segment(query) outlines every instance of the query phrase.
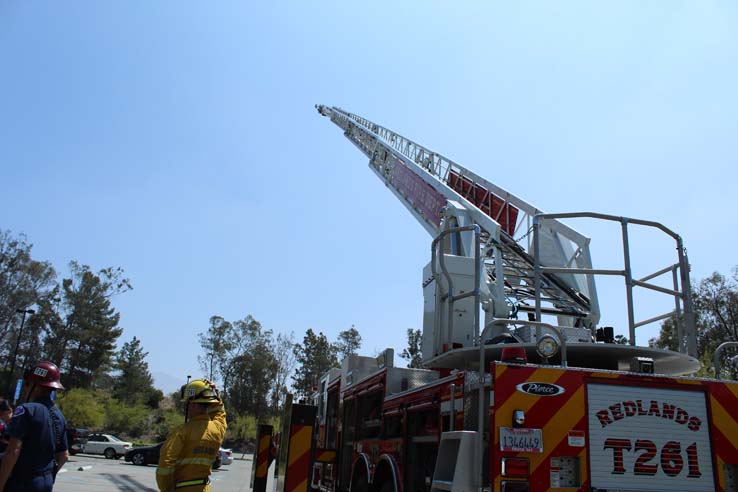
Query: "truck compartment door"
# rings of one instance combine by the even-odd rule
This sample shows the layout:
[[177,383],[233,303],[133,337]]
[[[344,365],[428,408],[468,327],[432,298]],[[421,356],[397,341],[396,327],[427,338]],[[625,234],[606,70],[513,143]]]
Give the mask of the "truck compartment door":
[[614,384],[587,384],[591,486],[598,489],[622,490],[712,492],[716,490],[714,479],[706,396],[701,387],[690,389],[634,386]]

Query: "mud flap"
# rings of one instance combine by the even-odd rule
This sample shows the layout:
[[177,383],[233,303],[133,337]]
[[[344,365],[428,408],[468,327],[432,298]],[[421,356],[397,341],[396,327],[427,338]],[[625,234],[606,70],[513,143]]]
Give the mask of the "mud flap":
[[308,492],[309,488],[312,465],[315,426],[317,407],[311,405],[293,404],[289,396],[285,406],[278,457],[277,484],[277,492]]
[[274,459],[272,447],[273,426],[269,425],[259,425],[257,431],[257,445],[254,454],[251,478],[251,487],[254,492],[266,492],[268,472],[269,467]]

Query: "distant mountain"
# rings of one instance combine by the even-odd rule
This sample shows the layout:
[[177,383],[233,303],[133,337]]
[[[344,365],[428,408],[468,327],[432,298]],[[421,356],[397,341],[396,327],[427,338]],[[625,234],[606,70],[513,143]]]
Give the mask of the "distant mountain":
[[176,391],[178,391],[185,382],[182,378],[173,376],[167,373],[159,372],[152,372],[152,376],[154,380],[154,386],[163,391],[166,396]]

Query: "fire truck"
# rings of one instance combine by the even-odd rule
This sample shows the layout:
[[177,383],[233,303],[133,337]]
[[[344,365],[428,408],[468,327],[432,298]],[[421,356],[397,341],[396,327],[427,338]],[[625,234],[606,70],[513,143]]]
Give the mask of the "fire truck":
[[[342,130],[346,138],[369,158],[369,167],[431,235],[430,260],[422,274],[423,297],[422,369],[394,367],[392,348],[375,357],[352,355],[322,377],[309,405],[289,404],[283,426],[278,485],[286,492],[454,492],[631,491],[738,492],[738,383],[721,380],[721,369],[738,343],[725,342],[715,355],[715,380],[690,376],[699,369],[688,260],[681,236],[658,222],[587,212],[548,214],[457,163],[367,119],[335,107],[319,105],[315,108]],[[595,220],[613,225],[622,236],[623,268],[594,269],[587,238],[562,221]],[[624,280],[629,343],[617,343],[613,327],[601,326],[595,276],[621,276]],[[635,227],[653,230],[674,246],[655,272],[635,277],[631,264],[631,232]],[[678,352],[636,345],[637,328],[667,319],[676,325]],[[635,302],[641,290],[657,294],[666,299],[666,312],[638,320]],[[301,413],[300,426],[291,421],[290,412]]]

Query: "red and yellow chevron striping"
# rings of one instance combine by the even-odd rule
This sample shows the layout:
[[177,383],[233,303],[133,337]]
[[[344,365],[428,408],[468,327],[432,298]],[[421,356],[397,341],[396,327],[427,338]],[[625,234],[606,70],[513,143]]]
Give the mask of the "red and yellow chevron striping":
[[336,459],[336,451],[328,449],[317,449],[315,453],[315,457],[314,461],[320,463],[335,463]]
[[271,435],[262,435],[258,444],[256,471],[256,478],[266,478],[270,461],[270,453]]
[[289,454],[287,462],[287,467],[285,487],[285,492],[306,492],[307,488],[309,471],[312,433],[312,427],[307,425],[293,425],[290,431]]

